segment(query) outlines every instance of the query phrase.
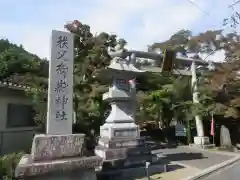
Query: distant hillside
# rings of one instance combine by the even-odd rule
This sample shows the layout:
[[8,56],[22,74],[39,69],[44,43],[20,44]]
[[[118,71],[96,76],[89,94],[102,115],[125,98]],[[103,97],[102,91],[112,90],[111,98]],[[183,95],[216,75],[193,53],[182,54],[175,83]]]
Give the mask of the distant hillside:
[[11,43],[7,40],[1,39],[0,42],[0,81],[13,81],[13,83],[29,83],[31,78],[32,79],[36,78],[39,79],[43,79],[40,81],[46,81],[48,77],[48,61],[40,58],[38,56],[27,51],[21,45],[19,46],[15,44]]

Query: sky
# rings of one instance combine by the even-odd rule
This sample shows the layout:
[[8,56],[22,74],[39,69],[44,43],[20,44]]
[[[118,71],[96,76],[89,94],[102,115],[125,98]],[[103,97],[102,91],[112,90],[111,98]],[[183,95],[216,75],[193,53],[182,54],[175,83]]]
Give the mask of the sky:
[[[69,21],[78,20],[83,23],[90,25],[92,33],[108,32],[115,34],[128,41],[128,48],[138,50],[146,50],[147,46],[156,42],[160,42],[166,40],[174,33],[182,29],[189,29],[194,33],[198,33],[210,29],[217,29],[222,28],[222,20],[231,15],[232,9],[227,7],[235,1],[233,0],[190,0],[198,6],[196,7],[187,0],[96,0],[90,0],[86,1],[80,0],[43,0],[39,1],[33,0],[0,0],[0,38],[8,39],[13,43],[22,44],[25,49],[34,54],[36,54],[42,58],[50,59],[50,39],[52,30],[64,30],[64,24]],[[223,54],[220,52],[209,58],[216,59],[222,58]],[[240,10],[240,3],[233,8]]]

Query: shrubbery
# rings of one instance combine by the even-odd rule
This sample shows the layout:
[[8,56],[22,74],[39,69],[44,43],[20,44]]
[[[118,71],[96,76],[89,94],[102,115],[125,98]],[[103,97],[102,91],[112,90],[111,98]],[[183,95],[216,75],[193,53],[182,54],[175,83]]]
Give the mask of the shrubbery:
[[5,155],[1,157],[0,158],[0,179],[5,180],[13,180],[14,178],[14,173],[16,166],[20,160],[20,159],[24,153],[22,152],[18,153],[13,153]]

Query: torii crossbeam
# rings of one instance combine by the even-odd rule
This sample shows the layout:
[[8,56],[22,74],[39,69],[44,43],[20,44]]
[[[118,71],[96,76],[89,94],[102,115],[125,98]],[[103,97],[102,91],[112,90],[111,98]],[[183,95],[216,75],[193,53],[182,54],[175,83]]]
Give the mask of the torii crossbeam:
[[[112,58],[117,57],[125,58],[130,57],[134,54],[136,58],[141,58],[154,60],[155,62],[155,66],[145,66],[141,65],[140,68],[142,70],[149,72],[153,72],[158,73],[162,72],[162,68],[161,65],[163,61],[164,57],[164,54],[161,54],[152,52],[148,52],[131,50],[121,50],[119,51],[113,52],[109,52],[109,54]],[[173,61],[173,65],[172,74],[191,76],[192,76],[192,71],[188,69],[189,70],[183,69],[178,69],[177,66],[182,65],[189,67],[191,67],[193,63],[197,66],[201,65],[202,66],[208,66],[209,64],[210,63],[200,59],[195,59],[186,57],[182,57],[176,56]]]

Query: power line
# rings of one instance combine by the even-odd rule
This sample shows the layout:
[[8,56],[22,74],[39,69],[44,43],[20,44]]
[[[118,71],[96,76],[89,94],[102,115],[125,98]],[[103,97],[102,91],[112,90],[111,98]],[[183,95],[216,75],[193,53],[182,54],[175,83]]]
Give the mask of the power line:
[[[199,10],[204,14],[206,15],[204,16],[210,16],[210,12],[204,10],[200,7],[194,2],[191,0],[187,0],[190,4]],[[212,23],[209,23],[207,20],[207,24],[216,28],[216,25]]]
[[227,7],[231,8],[237,4],[240,3],[240,0],[237,1]]
[[[210,15],[209,12],[204,11],[204,10],[191,0],[186,0],[196,8],[206,15]],[[240,0],[239,0],[239,1],[240,1]]]
[[225,19],[227,21],[225,21],[228,25],[229,23],[231,27],[236,28],[238,27],[240,20],[239,14],[235,8],[234,6],[238,4],[239,2],[240,4],[240,0],[236,1],[237,0],[233,0],[233,4],[229,5],[228,8],[232,10],[231,15],[230,17]]
[[[200,7],[194,2],[191,0],[187,0],[190,4],[199,10],[207,16],[210,16],[210,12],[208,12],[204,10]],[[236,4],[240,3],[240,0],[236,1],[235,0],[233,4],[228,6],[228,8],[232,8],[233,9]],[[216,25],[212,23],[210,24],[214,27],[216,27]],[[227,27],[223,28],[223,24],[221,27],[222,30],[222,28],[224,29]]]

